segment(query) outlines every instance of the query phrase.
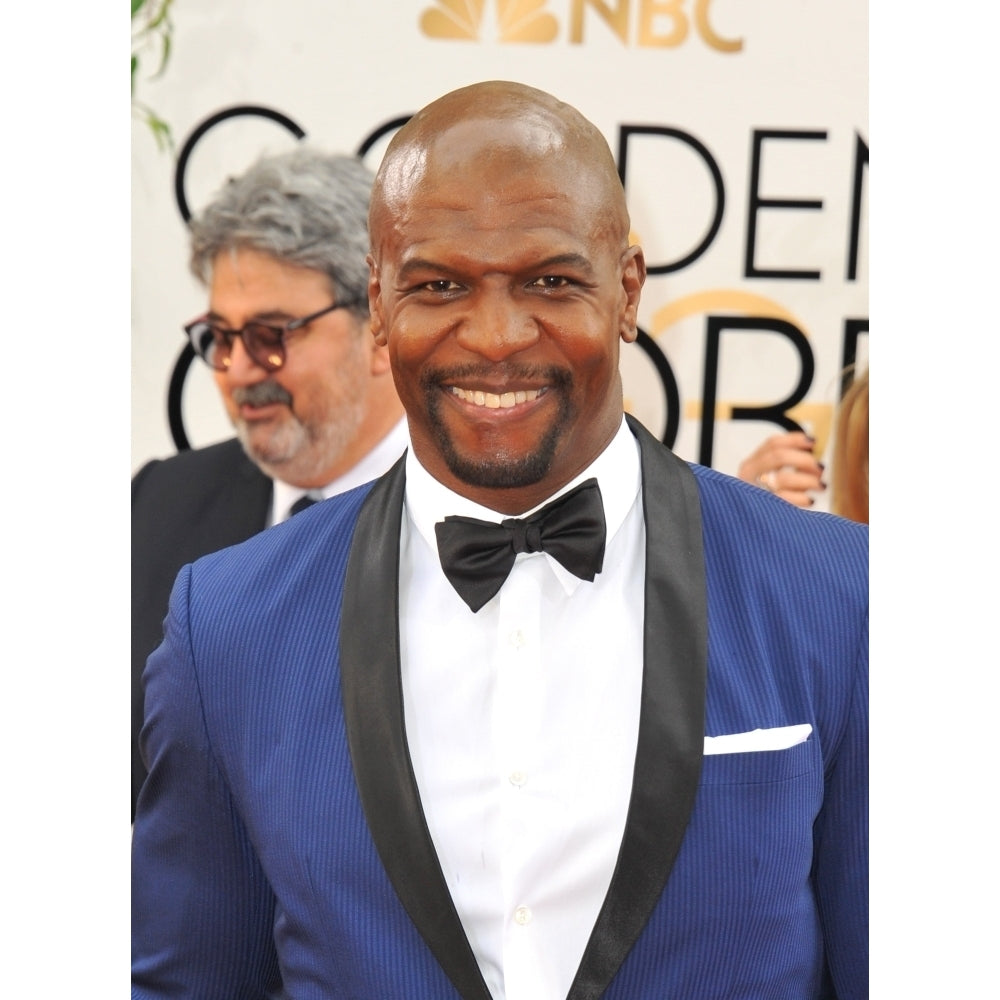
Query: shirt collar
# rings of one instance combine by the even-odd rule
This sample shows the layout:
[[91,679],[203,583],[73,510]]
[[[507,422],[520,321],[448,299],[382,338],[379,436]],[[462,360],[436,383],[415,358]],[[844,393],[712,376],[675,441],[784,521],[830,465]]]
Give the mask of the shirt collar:
[[[604,507],[608,542],[614,537],[634,504],[641,485],[641,476],[638,443],[630,432],[623,416],[620,428],[605,450],[585,469],[553,495],[520,516],[525,516],[593,476],[598,479]],[[433,551],[438,551],[434,525],[448,515],[461,515],[499,523],[508,516],[474,502],[454,492],[432,477],[420,463],[410,448],[406,458],[405,506],[411,522]],[[582,582],[553,559],[548,561],[569,593]]]

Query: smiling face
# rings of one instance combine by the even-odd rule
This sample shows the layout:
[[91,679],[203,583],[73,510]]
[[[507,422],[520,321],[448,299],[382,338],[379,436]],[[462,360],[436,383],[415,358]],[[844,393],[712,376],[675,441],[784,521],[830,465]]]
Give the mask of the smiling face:
[[[241,340],[234,341],[229,369],[213,373],[226,410],[247,453],[270,476],[303,488],[322,487],[353,466],[387,431],[399,417],[399,407],[390,378],[386,351],[373,345],[361,320],[347,309],[330,312],[288,335],[285,364],[276,372],[268,372],[250,358]],[[287,264],[261,252],[246,248],[219,254],[214,261],[210,285],[209,318],[229,329],[238,329],[251,320],[278,326],[320,310],[334,302],[329,280],[322,272]]]
[[618,367],[620,340],[634,340],[638,298],[645,272],[640,250],[627,245],[628,224],[620,185],[605,144],[595,162],[592,134],[567,136],[561,122],[550,115],[506,114],[489,98],[472,113],[462,104],[455,119],[429,133],[418,122],[415,145],[402,151],[410,184],[400,185],[390,166],[373,201],[371,276],[372,327],[378,343],[387,343],[397,388],[408,415],[413,451],[433,476],[454,490],[503,513],[520,513],[547,498],[586,467],[608,445],[623,419],[622,387]]

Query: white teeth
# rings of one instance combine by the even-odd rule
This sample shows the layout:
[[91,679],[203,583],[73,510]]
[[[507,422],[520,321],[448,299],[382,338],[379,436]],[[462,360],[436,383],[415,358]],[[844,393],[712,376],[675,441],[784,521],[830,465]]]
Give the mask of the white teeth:
[[506,392],[500,395],[476,390],[467,390],[452,386],[451,391],[459,398],[474,405],[494,409],[507,409],[524,402],[534,400],[543,394],[544,390],[522,390]]

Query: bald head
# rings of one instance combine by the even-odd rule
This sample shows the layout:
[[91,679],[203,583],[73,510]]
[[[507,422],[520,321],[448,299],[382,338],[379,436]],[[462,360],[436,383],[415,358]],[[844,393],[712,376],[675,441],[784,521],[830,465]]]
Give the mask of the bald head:
[[452,91],[418,111],[391,139],[374,184],[369,220],[372,245],[377,254],[385,229],[405,219],[408,204],[415,196],[426,197],[450,177],[475,176],[487,194],[502,200],[521,178],[536,175],[542,165],[565,192],[571,188],[575,199],[587,199],[594,213],[594,225],[623,248],[627,245],[629,222],[624,193],[611,150],[601,132],[576,109],[541,90],[509,81],[486,81]]

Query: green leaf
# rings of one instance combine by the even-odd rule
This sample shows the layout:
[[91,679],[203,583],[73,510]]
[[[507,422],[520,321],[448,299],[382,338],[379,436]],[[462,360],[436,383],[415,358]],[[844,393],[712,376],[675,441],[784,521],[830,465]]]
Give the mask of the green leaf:
[[173,144],[173,140],[170,128],[164,121],[151,113],[148,123],[152,131],[158,147],[162,151],[166,151],[172,148]]
[[151,78],[154,79],[162,76],[166,68],[171,51],[171,35],[163,35],[162,40],[160,58],[158,68]]
[[161,151],[173,148],[173,139],[169,125],[147,106],[137,101],[135,94],[141,66],[140,56],[136,49],[145,55],[144,50],[151,45],[158,54],[156,69],[149,78],[154,79],[164,74],[172,53],[172,36],[173,26],[168,16],[173,0],[131,0],[133,27],[132,37],[131,76],[132,110],[133,118],[143,121],[150,129]]
[[167,17],[172,0],[162,0],[162,6],[148,26],[149,30],[156,30],[163,24]]

